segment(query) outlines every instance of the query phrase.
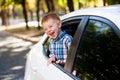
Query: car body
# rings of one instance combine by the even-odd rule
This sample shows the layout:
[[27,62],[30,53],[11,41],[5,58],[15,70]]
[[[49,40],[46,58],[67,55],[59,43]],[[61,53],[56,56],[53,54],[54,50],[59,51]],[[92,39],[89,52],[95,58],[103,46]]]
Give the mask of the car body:
[[[81,80],[114,80],[112,79],[119,80],[120,78],[120,71],[119,67],[120,61],[120,5],[112,5],[112,6],[93,8],[84,9],[72,12],[65,15],[61,17],[62,25],[62,29],[67,31],[67,33],[73,36],[73,40],[68,54],[66,62],[64,67],[61,66],[55,63],[51,64],[47,67],[48,54],[49,56],[48,50],[49,38],[45,33],[42,38],[38,43],[33,46],[28,54],[25,71],[25,80]],[[73,75],[72,71],[76,71],[78,73],[75,75]]]

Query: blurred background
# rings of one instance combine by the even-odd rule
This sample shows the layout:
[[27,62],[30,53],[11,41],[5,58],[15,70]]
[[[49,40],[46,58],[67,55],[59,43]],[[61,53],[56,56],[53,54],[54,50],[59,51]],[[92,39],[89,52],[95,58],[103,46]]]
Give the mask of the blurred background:
[[30,50],[33,45],[39,41],[44,32],[40,26],[41,26],[39,23],[43,15],[51,11],[56,13],[60,16],[72,12],[72,11],[79,10],[87,8],[98,7],[107,6],[115,4],[120,4],[120,0],[0,0],[0,80],[23,80],[24,76],[26,59],[27,54]]
[[[15,24],[19,22],[23,22],[23,20],[26,24],[26,29],[29,29],[28,22],[31,21],[37,21],[37,22],[41,19],[42,15],[48,12],[52,11],[56,12],[60,16],[73,11],[86,8],[94,7],[109,6],[107,5],[119,4],[120,2],[120,0],[0,0],[0,26],[7,26],[11,24]],[[38,29],[40,29],[40,25],[38,23]]]

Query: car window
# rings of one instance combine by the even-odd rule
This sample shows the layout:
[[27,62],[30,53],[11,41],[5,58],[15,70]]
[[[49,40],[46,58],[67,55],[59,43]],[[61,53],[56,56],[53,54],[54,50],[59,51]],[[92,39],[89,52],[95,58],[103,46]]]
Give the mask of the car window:
[[[80,22],[80,19],[78,20],[79,19],[75,20],[71,19],[73,20],[66,20],[62,22],[62,26],[61,29],[64,30],[73,37],[77,29]],[[46,49],[47,53],[47,57],[49,54],[49,41],[50,41],[49,37],[47,41],[46,41],[44,45]]]
[[77,76],[83,80],[118,80],[120,77],[120,59],[120,40],[119,36],[115,33],[114,29],[112,29],[111,25],[109,25],[105,23],[98,21],[94,20],[90,20],[83,35],[82,39],[77,50],[77,53],[74,65],[74,70],[78,71],[77,72]]
[[73,37],[77,29],[80,22],[80,20],[69,20],[71,21],[67,21],[62,23],[62,28],[61,26],[62,30],[64,30]]

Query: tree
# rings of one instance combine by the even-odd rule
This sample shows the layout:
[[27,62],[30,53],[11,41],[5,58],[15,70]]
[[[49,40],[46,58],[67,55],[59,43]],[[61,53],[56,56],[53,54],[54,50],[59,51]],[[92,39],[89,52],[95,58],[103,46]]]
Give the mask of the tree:
[[70,12],[74,11],[74,5],[72,4],[74,4],[73,1],[74,0],[67,0],[67,4]]
[[103,0],[103,6],[106,6],[106,0]]
[[2,9],[1,12],[2,24],[3,25],[7,26],[9,23],[9,21],[7,9]]
[[1,12],[2,24],[3,25],[7,26],[9,23],[9,11],[8,13],[9,9],[8,6],[10,5],[12,1],[10,0],[0,0],[1,4],[0,2],[1,10]]
[[29,30],[28,21],[27,11],[25,6],[26,2],[26,0],[22,0],[21,4],[23,8],[24,20],[25,18],[26,25],[26,29]]
[[9,16],[8,11],[9,7],[8,9],[9,5],[13,4],[12,5],[18,4],[22,5],[23,9],[23,14],[25,19],[26,25],[26,27],[27,31],[29,29],[28,24],[28,19],[26,7],[26,0],[0,0],[1,4],[0,2],[1,9],[2,21],[2,25],[8,25],[8,20]]
[[40,19],[39,13],[40,7],[40,0],[36,0],[36,4],[37,10],[36,9],[37,19],[38,25],[38,29],[40,29],[39,21]]
[[106,0],[106,1],[109,5],[116,4],[120,4],[120,0]]
[[48,10],[48,12],[53,11],[55,10],[53,0],[45,0]]
[[23,9],[23,13],[26,25],[26,29],[29,30],[28,21],[28,19],[26,7],[26,0],[13,0],[14,4],[20,4],[21,5]]

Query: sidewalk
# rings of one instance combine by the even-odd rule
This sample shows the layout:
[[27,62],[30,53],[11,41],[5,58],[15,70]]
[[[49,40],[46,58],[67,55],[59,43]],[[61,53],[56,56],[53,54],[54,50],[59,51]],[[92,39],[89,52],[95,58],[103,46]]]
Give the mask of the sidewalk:
[[[15,34],[10,33],[5,31],[5,29],[17,28],[22,27],[26,25],[25,22],[23,22],[18,24],[6,26],[0,26],[0,33],[1,31],[4,35],[5,34],[16,37],[22,39],[26,41],[29,41],[33,43],[36,43],[40,40],[41,36],[37,37],[30,37],[25,35]],[[32,21],[28,22],[29,27],[30,26],[34,26],[37,27],[38,24],[37,21]]]

